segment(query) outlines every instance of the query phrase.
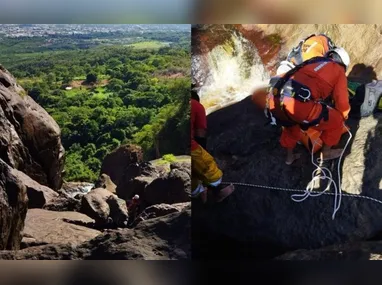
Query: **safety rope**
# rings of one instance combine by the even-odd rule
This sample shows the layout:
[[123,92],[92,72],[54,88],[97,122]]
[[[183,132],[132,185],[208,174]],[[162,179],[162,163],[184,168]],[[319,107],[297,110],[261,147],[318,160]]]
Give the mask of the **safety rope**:
[[[296,189],[277,187],[263,185],[253,184],[234,182],[223,182],[220,184],[228,185],[230,184],[238,186],[248,187],[269,189],[273,190],[291,192],[301,192],[304,194],[295,194],[291,195],[291,199],[296,202],[302,202],[309,197],[317,197],[323,195],[330,195],[334,196],[334,208],[332,218],[334,221],[336,213],[339,211],[341,204],[342,196],[346,197],[350,197],[369,200],[382,204],[382,201],[368,196],[355,194],[342,193],[340,169],[341,162],[345,151],[352,138],[352,135],[348,127],[344,123],[344,127],[345,127],[349,135],[347,142],[342,152],[338,162],[338,186],[332,176],[331,172],[328,168],[320,166],[314,162],[314,150],[317,140],[313,144],[311,155],[312,164],[317,167],[312,173],[312,179],[307,185],[306,189]],[[329,180],[327,187],[322,191],[314,191],[314,185],[316,180]],[[334,193],[328,192],[332,183],[334,186]],[[320,159],[317,159],[318,163],[321,163]]]

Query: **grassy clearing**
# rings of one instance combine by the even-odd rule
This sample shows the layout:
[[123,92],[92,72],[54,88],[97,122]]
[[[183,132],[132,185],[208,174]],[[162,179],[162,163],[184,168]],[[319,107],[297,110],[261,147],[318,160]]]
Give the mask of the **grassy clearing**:
[[79,89],[72,89],[70,90],[65,90],[65,95],[68,97],[72,97],[77,96],[80,91],[83,91]]
[[162,42],[156,41],[143,41],[145,42],[140,42],[128,45],[129,46],[133,47],[135,49],[158,49],[162,47],[167,46],[167,44]]
[[111,93],[107,91],[105,87],[97,87],[95,90],[93,97],[99,98],[100,99],[107,98]]
[[[151,161],[152,164],[155,165],[167,165],[169,166],[171,162],[180,162],[178,163],[186,162],[190,162],[191,160],[190,156],[175,156],[171,155],[171,157],[167,157],[166,154],[164,158],[162,156],[162,158]],[[169,158],[171,159],[168,159]],[[169,161],[170,160],[172,161]]]

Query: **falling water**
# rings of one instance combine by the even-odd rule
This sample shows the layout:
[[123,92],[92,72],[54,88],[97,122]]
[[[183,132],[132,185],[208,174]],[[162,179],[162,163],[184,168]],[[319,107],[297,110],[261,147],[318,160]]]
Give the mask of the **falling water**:
[[[193,73],[196,81],[203,84],[198,93],[201,99],[201,103],[205,106],[207,114],[241,100],[252,94],[253,90],[265,85],[269,79],[269,73],[264,67],[256,48],[253,44],[233,30],[231,38],[221,45],[216,46],[206,55],[197,55],[193,57]],[[207,71],[202,71],[203,63],[206,67]]]

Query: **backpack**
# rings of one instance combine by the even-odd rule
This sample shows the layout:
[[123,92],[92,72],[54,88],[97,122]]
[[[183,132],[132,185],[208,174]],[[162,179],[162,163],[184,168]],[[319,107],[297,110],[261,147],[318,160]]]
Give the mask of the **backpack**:
[[373,80],[375,81],[365,84],[356,82],[348,81],[349,101],[351,106],[351,110],[349,116],[356,117],[366,117],[371,115],[377,110],[382,110],[382,81]]
[[328,41],[329,49],[331,49],[335,48],[335,46],[332,40],[326,35],[322,33],[318,34],[312,34],[300,41],[298,45],[291,50],[288,55],[286,60],[290,62],[292,62],[292,59],[294,59],[295,63],[295,65],[299,65],[299,64],[303,63],[303,61],[302,52],[304,43],[309,39],[314,36],[325,36]]

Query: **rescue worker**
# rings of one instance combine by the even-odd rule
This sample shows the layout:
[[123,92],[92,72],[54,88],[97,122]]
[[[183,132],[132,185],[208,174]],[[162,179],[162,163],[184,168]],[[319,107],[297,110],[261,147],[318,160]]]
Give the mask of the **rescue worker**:
[[205,150],[206,144],[207,122],[205,110],[203,106],[198,100],[198,96],[194,90],[192,90],[191,99],[191,148],[192,170],[192,190],[191,197],[194,198],[200,197],[203,203],[207,203],[207,195],[209,192],[215,201],[216,202],[220,202],[230,195],[234,190],[234,186],[230,185],[224,188],[221,184],[223,175],[222,171],[220,170],[213,157]]
[[279,67],[276,72],[278,76],[279,75],[284,73],[295,66],[301,64],[301,63],[314,57],[322,57],[330,50],[335,48],[335,46],[331,39],[325,34],[313,34],[300,41],[298,45],[294,48],[292,50],[288,55],[286,60],[281,62]]
[[[292,69],[283,75],[274,83],[268,98],[267,110],[269,115],[284,127],[282,133],[280,141],[282,147],[287,149],[287,153],[286,164],[291,165],[301,155],[292,153],[297,142],[301,140],[302,130],[306,130],[312,128],[322,132],[320,137],[323,142],[321,157],[322,160],[329,160],[337,158],[341,155],[343,149],[332,149],[332,147],[338,144],[341,137],[345,120],[347,120],[350,109],[348,97],[347,85],[346,70],[350,63],[350,59],[348,53],[342,48],[337,47],[328,51],[324,57],[315,57],[306,61]],[[333,107],[329,106],[322,101],[330,98],[333,102]]]

